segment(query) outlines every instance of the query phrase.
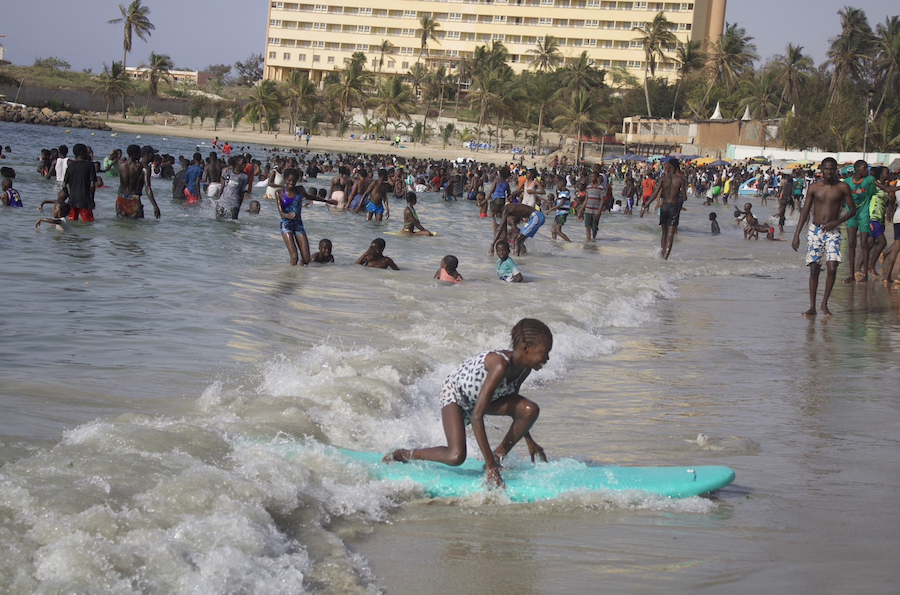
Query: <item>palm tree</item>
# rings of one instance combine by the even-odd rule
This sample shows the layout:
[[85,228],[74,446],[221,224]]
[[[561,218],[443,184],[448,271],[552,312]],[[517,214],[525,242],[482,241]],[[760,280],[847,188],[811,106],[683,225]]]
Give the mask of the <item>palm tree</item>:
[[553,106],[556,105],[561,90],[551,74],[541,74],[530,78],[526,86],[529,99],[538,114],[538,120],[537,141],[539,150],[542,140],[542,134],[545,118],[549,113]]
[[149,105],[151,97],[158,97],[158,84],[160,80],[170,81],[171,78],[169,73],[170,69],[174,68],[174,64],[168,55],[151,53],[149,59],[149,64],[141,64],[140,68],[147,68],[149,76],[148,94],[147,98],[146,107],[142,116],[142,123],[145,123],[146,114],[149,109]]
[[884,82],[885,88],[875,113],[880,112],[889,91],[893,93],[894,98],[900,97],[900,17],[896,16],[885,17],[884,23],[879,23],[876,27],[877,35],[876,39],[877,47],[877,54],[874,65],[878,74],[878,78]]
[[254,114],[258,115],[260,121],[267,123],[267,132],[271,132],[270,116],[280,113],[283,100],[274,80],[269,79],[264,79],[251,90],[248,103],[244,106],[244,113],[248,115],[248,122]]
[[589,58],[587,51],[583,51],[577,59],[565,67],[557,71],[560,79],[560,83],[571,91],[575,91],[579,89],[586,89],[591,92],[603,86],[604,72],[599,70],[593,66],[593,59]]
[[417,63],[421,60],[422,56],[426,54],[429,40],[436,42],[440,46],[440,42],[435,38],[435,34],[438,28],[440,28],[440,24],[429,15],[421,16],[419,25],[420,35],[421,49]]
[[467,78],[468,63],[466,58],[462,54],[459,58],[457,69],[456,78],[457,89],[455,103],[455,110],[458,116],[459,110],[459,101],[461,93],[461,86],[463,79]]
[[443,110],[443,100],[446,89],[447,79],[443,65],[435,71],[426,76],[423,82],[423,97],[426,105],[424,123],[426,127],[430,109],[433,102],[436,98],[439,102],[438,113],[438,118]]
[[650,103],[648,80],[649,76],[655,76],[657,60],[664,63],[669,61],[664,52],[677,44],[678,40],[671,30],[672,25],[663,12],[658,12],[651,22],[645,22],[641,27],[633,27],[632,30],[641,34],[635,40],[642,44],[645,55],[645,68],[644,87],[648,116],[653,117]]
[[418,97],[421,93],[421,87],[427,76],[427,71],[424,65],[417,61],[407,73],[407,77],[412,85],[415,92],[415,96]]
[[448,123],[439,128],[440,134],[443,144],[442,148],[446,149],[447,145],[452,137],[455,130],[455,125],[452,123]]
[[748,35],[745,29],[734,23],[726,23],[726,29],[718,41],[711,44],[710,49],[710,60],[707,68],[710,74],[710,84],[700,105],[705,106],[713,87],[718,83],[724,83],[728,90],[732,90],[738,78],[750,70],[754,61],[759,60],[756,51],[756,46],[752,42],[754,38]]
[[491,122],[490,115],[500,107],[503,103],[504,86],[508,80],[507,74],[500,68],[492,71],[482,72],[475,76],[473,87],[468,96],[470,105],[477,108],[479,112],[479,118],[476,130],[477,134],[476,139],[480,145],[481,132],[484,125]]
[[562,114],[553,119],[555,124],[560,126],[560,131],[566,134],[576,134],[576,163],[580,160],[582,153],[582,139],[584,134],[597,135],[601,133],[601,122],[605,119],[601,114],[602,104],[586,89],[582,88],[573,92],[570,100],[562,109]]
[[352,107],[360,107],[365,113],[367,97],[364,90],[370,79],[371,74],[364,70],[364,63],[357,59],[350,62],[340,74],[340,81],[326,86],[325,91],[327,98],[339,97],[340,112],[344,113]]
[[133,0],[130,5],[126,8],[124,4],[120,4],[119,8],[122,16],[111,20],[107,21],[108,24],[119,24],[124,23],[124,53],[122,65],[124,71],[128,70],[125,68],[127,55],[132,49],[132,43],[133,35],[137,35],[142,40],[146,42],[152,31],[156,28],[149,20],[148,16],[150,12],[149,8],[142,6],[142,0]]
[[384,63],[385,54],[391,54],[395,46],[392,42],[384,38],[378,48],[379,54],[380,54],[378,62],[378,70],[377,87],[381,88],[381,74]]
[[673,103],[672,117],[674,120],[679,96],[684,80],[692,74],[701,70],[707,61],[707,54],[701,50],[701,42],[690,39],[686,44],[680,45],[676,51],[675,60],[680,65],[678,83],[675,96]]
[[773,66],[776,77],[776,84],[783,88],[776,111],[776,115],[780,114],[782,106],[786,100],[796,103],[800,91],[810,77],[814,67],[813,59],[803,54],[803,47],[789,43],[785,55],[776,55]]
[[375,108],[375,114],[383,121],[383,129],[386,130],[388,120],[409,120],[409,115],[415,108],[412,92],[409,86],[403,83],[400,77],[391,77],[380,87],[376,96],[368,100],[368,105]]
[[556,68],[563,60],[558,40],[554,37],[549,35],[544,38],[543,43],[539,37],[534,48],[527,51],[527,53],[536,55],[532,63],[537,71],[550,71]]
[[776,73],[770,69],[764,69],[756,75],[741,80],[740,87],[745,96],[740,103],[740,107],[749,107],[751,114],[758,119],[765,119],[772,116],[776,111],[775,97],[777,96],[778,77]]
[[315,83],[310,80],[307,74],[294,70],[284,79],[284,91],[289,101],[290,123],[292,131],[300,119],[300,114],[312,111],[318,101],[317,91]]
[[829,90],[829,103],[836,101],[840,92],[841,82],[849,79],[855,83],[860,83],[875,50],[875,38],[864,11],[853,7],[846,6],[838,12],[841,22],[841,34],[829,40],[830,44],[826,64],[832,66],[832,78]]
[[104,65],[104,70],[97,78],[94,93],[98,93],[107,100],[106,115],[106,119],[109,120],[110,108],[111,102],[120,97],[123,97],[123,110],[124,108],[124,98],[129,92],[133,90],[133,83],[130,78],[126,76],[124,68],[120,62],[113,62],[111,66]]

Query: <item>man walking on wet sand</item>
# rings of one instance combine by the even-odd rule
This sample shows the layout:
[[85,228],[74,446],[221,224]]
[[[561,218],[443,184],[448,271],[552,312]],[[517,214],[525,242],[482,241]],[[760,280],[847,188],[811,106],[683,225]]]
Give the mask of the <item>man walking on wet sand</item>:
[[[841,236],[839,226],[856,215],[857,209],[849,185],[837,178],[837,161],[830,157],[823,160],[820,169],[824,179],[810,186],[793,239],[792,248],[797,252],[800,242],[800,232],[812,215],[807,234],[808,249],[806,261],[810,269],[809,289],[810,297],[810,308],[802,315],[808,317],[817,315],[815,304],[819,276],[823,257],[826,262],[826,284],[821,305],[821,310],[825,316],[831,316],[827,303],[837,275],[837,268],[841,260],[840,248]],[[841,214],[846,204],[847,212]]]
[[681,208],[686,199],[686,181],[680,173],[680,162],[674,157],[665,161],[665,173],[656,184],[652,196],[642,208],[642,215],[644,210],[650,210],[652,204],[662,199],[659,223],[662,229],[661,246],[663,260],[667,260],[671,252],[680,217]]

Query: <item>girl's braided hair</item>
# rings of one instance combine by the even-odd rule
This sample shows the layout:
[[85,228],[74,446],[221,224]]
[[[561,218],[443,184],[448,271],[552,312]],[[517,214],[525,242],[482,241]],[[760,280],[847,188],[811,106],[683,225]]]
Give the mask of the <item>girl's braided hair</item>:
[[548,326],[544,323],[536,319],[526,318],[519,321],[513,328],[511,332],[513,350],[519,345],[525,345],[532,346],[544,342],[548,345],[552,345],[553,336]]

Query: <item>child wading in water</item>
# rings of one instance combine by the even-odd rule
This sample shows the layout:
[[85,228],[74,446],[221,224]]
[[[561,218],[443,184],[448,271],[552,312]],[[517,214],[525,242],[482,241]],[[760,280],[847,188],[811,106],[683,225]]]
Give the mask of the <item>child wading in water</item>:
[[[553,340],[551,330],[541,321],[527,318],[519,321],[512,329],[512,349],[486,352],[470,357],[444,381],[441,397],[441,414],[448,445],[412,450],[399,449],[385,456],[385,462],[407,462],[411,460],[430,460],[453,466],[460,466],[467,458],[465,426],[471,423],[476,439],[485,461],[486,479],[494,486],[503,487],[499,464],[521,439],[525,439],[531,459],[547,460],[543,450],[531,437],[530,429],[539,416],[539,405],[519,395],[521,385],[533,370],[539,370],[548,362]],[[512,417],[512,424],[501,444],[493,451],[489,445],[484,423],[484,415],[498,415]]]
[[280,224],[282,236],[291,258],[290,265],[295,265],[299,262],[305,266],[310,262],[310,256],[308,238],[301,218],[302,202],[305,199],[320,201],[330,204],[336,204],[335,200],[329,200],[305,193],[303,186],[297,188],[296,184],[300,177],[300,172],[296,169],[285,170],[284,185],[278,201],[278,209],[281,220]]
[[460,283],[463,279],[462,275],[457,271],[458,263],[458,259],[452,255],[447,255],[442,259],[440,268],[435,274],[433,278],[442,281],[453,283]]

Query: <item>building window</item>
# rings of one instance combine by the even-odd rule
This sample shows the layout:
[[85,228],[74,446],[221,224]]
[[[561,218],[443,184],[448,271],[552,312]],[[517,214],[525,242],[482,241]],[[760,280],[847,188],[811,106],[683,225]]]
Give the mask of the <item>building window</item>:
[[358,28],[358,32],[361,33],[368,34],[372,31],[370,26],[359,26]]
[[268,41],[269,45],[280,45],[281,43],[281,39],[279,38],[269,38]]
[[284,7],[284,3],[282,2],[271,2],[271,8],[278,9],[283,9]]
[[505,24],[507,21],[507,17],[504,15],[494,15],[493,18],[493,23],[500,23]]
[[325,30],[326,28],[326,24],[317,22],[318,23],[313,23],[313,29],[316,30]]
[[315,5],[314,10],[316,12],[327,12],[328,10],[328,6],[326,5]]
[[306,55],[304,54],[299,54],[298,56],[298,60],[302,62],[306,61]]
[[633,8],[636,10],[647,10],[648,6],[648,2],[644,1],[633,2]]
[[413,10],[405,10],[403,14],[404,18],[417,18],[417,11]]
[[591,28],[595,28],[599,27],[599,21],[597,20],[586,20],[584,26],[587,27]]
[[408,70],[409,68],[409,62],[402,62],[402,70]]
[[277,58],[277,53],[275,52],[269,52],[269,59],[271,59],[273,60]]
[[357,51],[368,52],[369,50],[369,44],[357,44]]
[[270,19],[270,26],[273,27],[282,27],[282,21],[280,20],[276,20],[272,19],[271,21]]
[[320,60],[321,56],[317,55],[314,55],[313,58],[313,62],[320,62]]
[[415,36],[415,29],[408,28],[405,28],[401,30],[401,35],[406,36]]
[[454,21],[461,21],[462,19],[462,14],[460,13],[449,13],[448,18],[448,20]]
[[283,60],[288,61],[286,60],[290,60],[291,53],[284,53],[283,56]]
[[460,32],[458,31],[447,31],[446,34],[446,38],[449,39],[460,39]]
[[315,48],[324,48],[325,46],[325,42],[321,41],[313,41],[312,43],[312,47]]
[[501,41],[501,42],[505,40],[505,35],[503,34],[492,34],[492,41]]
[[359,10],[359,14],[362,15],[372,15],[372,8],[360,8]]
[[553,19],[549,17],[540,17],[539,20],[539,25],[552,25]]

